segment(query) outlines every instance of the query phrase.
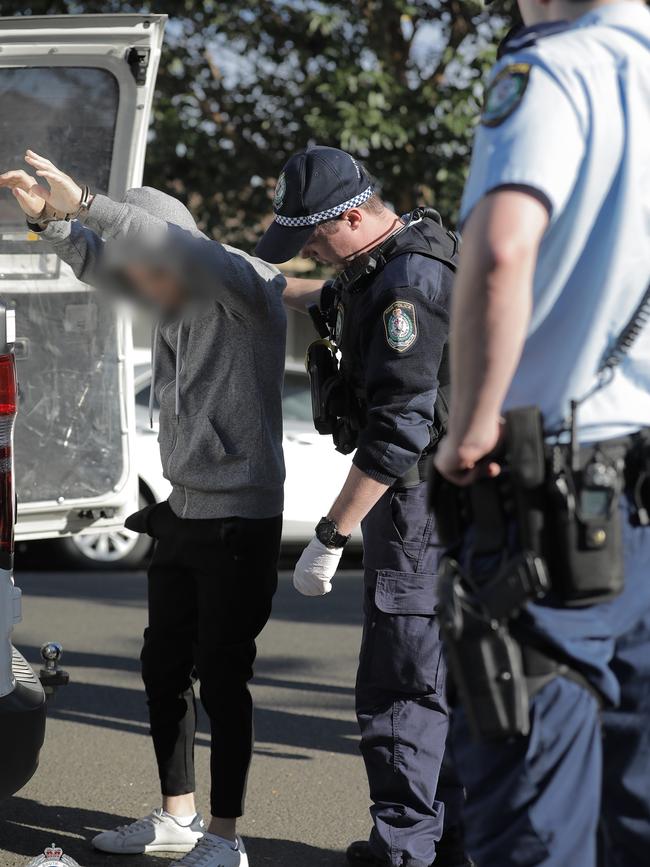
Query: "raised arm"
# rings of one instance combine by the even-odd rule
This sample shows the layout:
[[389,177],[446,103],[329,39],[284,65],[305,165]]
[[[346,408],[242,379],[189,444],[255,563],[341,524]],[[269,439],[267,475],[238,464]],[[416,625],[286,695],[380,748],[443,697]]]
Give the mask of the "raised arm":
[[0,187],[11,189],[31,228],[51,243],[57,255],[70,266],[78,279],[92,285],[98,285],[103,243],[102,239],[90,229],[83,226],[77,221],[65,220],[66,212],[57,212],[43,197],[45,191],[34,178],[22,170],[13,170],[0,175]]
[[[258,318],[265,314],[270,296],[281,294],[285,287],[285,280],[277,268],[241,251],[224,245],[201,234],[199,230],[187,231],[127,201],[116,202],[106,196],[85,197],[82,187],[48,160],[28,150],[24,159],[50,187],[42,187],[26,175],[32,185],[28,195],[41,197],[48,209],[83,223],[84,228],[69,229],[57,222],[45,231],[44,236],[55,244],[56,252],[73,266],[87,282],[99,282],[95,258],[88,254],[100,252],[102,248],[88,235],[88,231],[107,242],[126,242],[123,251],[134,263],[155,261],[156,266],[173,269],[194,293],[208,297],[214,297],[246,318]],[[24,197],[21,190],[16,196],[26,212]]]

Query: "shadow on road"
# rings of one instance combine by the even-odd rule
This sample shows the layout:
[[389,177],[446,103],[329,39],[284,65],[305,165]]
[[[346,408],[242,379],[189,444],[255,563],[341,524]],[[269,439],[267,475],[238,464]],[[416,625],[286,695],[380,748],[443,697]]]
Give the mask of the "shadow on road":
[[[45,847],[55,843],[63,848],[64,852],[79,862],[82,867],[103,867],[116,864],[116,857],[97,852],[90,847],[90,839],[101,831],[132,821],[132,818],[104,812],[37,803],[32,800],[17,796],[3,804],[3,817],[0,823],[0,846],[4,850],[29,859],[43,853]],[[170,864],[167,859],[146,855],[146,865],[153,867]],[[135,867],[134,859],[129,859],[129,863]],[[53,786],[53,800],[57,796]]]
[[[87,684],[71,684],[59,704],[50,706],[49,717],[79,724],[133,734],[150,735],[142,694],[136,690]],[[260,743],[351,755],[356,755],[358,751],[356,740],[358,733],[356,723],[316,715],[257,707],[255,711],[256,740]],[[209,746],[209,727],[205,716],[201,711],[196,741],[197,746]],[[280,757],[294,757],[289,754],[279,753]],[[105,711],[110,707],[110,715]]]
[[256,865],[260,864],[287,867],[342,867],[346,863],[344,854],[338,852],[334,852],[295,841],[249,837],[245,838],[247,851],[250,857],[251,863]]
[[[3,806],[4,817],[0,822],[0,844],[4,850],[29,859],[43,852],[45,847],[55,843],[63,848],[65,853],[79,862],[82,867],[105,867],[116,864],[121,859],[93,850],[89,840],[99,832],[133,820],[127,817],[104,812],[43,804],[21,797],[14,797]],[[295,841],[246,837],[246,844],[252,863],[290,867],[340,867],[345,862],[342,853],[329,851]],[[128,863],[134,867],[162,867],[170,863],[167,857],[145,856],[129,856]],[[37,818],[40,828],[33,827]]]
[[[98,572],[92,573],[23,571],[18,567],[17,582],[26,596],[62,599],[68,598],[95,601],[105,605],[140,607],[146,607],[146,578],[144,572]],[[361,621],[362,599],[362,581],[358,578],[350,579],[343,570],[336,575],[336,592],[318,599],[305,598],[295,591],[287,577],[282,580],[274,602],[273,619],[301,623],[351,625],[359,625]]]
[[[146,705],[142,689],[87,682],[93,678],[82,669],[92,669],[139,674],[140,664],[138,656],[118,655],[70,649],[66,651],[64,662],[73,675],[71,683],[50,708],[51,717],[92,726],[148,736]],[[103,604],[140,607],[145,605],[146,581],[143,573],[55,573],[28,572],[18,575],[18,581],[26,597],[93,600]],[[356,725],[339,720],[258,706],[256,714],[257,740],[266,744],[356,755]],[[336,592],[321,600],[307,599],[296,593],[286,578],[282,581],[275,602],[273,616],[275,620],[314,624],[359,624],[361,581],[340,577]],[[253,684],[266,688],[327,695],[329,709],[346,708],[354,691],[352,686],[323,683],[309,676],[312,672],[301,655],[260,657],[256,664],[257,674]],[[37,647],[20,645],[27,659],[37,668],[41,664]],[[207,745],[209,729],[204,718],[200,715],[198,745]],[[134,648],[139,644],[139,636],[133,636]]]

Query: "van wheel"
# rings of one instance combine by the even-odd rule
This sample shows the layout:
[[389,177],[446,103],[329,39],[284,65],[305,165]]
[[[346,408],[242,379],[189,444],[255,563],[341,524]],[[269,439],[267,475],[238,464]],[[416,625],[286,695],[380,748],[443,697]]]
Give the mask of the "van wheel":
[[[110,532],[70,536],[59,541],[66,561],[75,568],[82,570],[96,570],[105,571],[143,568],[152,551],[154,542],[150,537],[144,534],[137,534],[125,528],[120,528]],[[140,496],[139,507],[143,508],[149,504],[144,497]]]

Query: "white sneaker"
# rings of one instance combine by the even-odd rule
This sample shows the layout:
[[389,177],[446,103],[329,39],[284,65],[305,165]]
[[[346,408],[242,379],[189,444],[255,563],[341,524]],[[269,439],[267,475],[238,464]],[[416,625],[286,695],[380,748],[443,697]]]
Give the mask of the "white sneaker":
[[98,850],[113,854],[140,854],[156,852],[171,852],[178,853],[191,852],[205,832],[205,823],[198,813],[190,826],[182,826],[171,817],[163,813],[162,809],[157,809],[148,816],[127,825],[120,826],[115,830],[100,833],[92,841],[92,845]]
[[216,840],[210,835],[199,840],[193,850],[180,860],[173,862],[169,867],[250,867],[242,837],[237,837],[237,849],[233,849],[229,844],[221,840]]

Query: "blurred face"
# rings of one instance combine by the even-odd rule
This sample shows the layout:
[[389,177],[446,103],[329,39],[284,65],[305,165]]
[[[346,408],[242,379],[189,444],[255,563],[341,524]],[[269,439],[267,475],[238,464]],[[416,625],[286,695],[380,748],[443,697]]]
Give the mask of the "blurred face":
[[185,299],[186,293],[184,288],[175,274],[168,270],[147,265],[129,265],[125,270],[126,277],[133,286],[140,297],[165,310],[173,310],[179,307]]

